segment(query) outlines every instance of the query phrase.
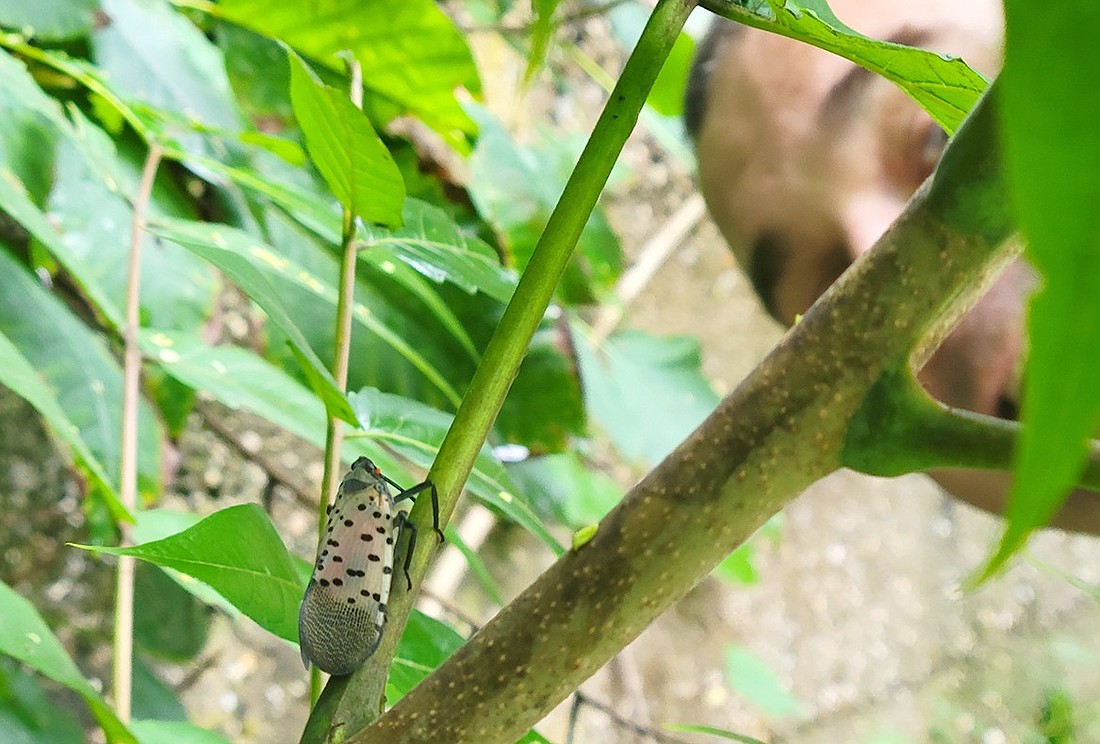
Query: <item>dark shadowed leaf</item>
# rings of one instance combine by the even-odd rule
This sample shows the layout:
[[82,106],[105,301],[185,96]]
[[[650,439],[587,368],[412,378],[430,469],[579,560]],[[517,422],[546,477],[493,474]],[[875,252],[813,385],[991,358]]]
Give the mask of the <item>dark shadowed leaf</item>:
[[0,660],[0,731],[4,731],[5,741],[11,744],[81,744],[85,741],[83,729],[72,712],[53,703],[47,696],[38,679],[11,660],[5,658]]
[[84,677],[51,631],[31,604],[4,583],[0,582],[0,653],[12,657],[45,676],[79,694],[85,701],[111,741],[138,744],[135,739]]
[[[54,394],[67,419],[78,428],[80,437],[98,460],[111,483],[116,483],[121,425],[122,371],[102,338],[94,333],[57,298],[46,290],[4,250],[0,250],[0,330],[42,377]],[[160,481],[160,426],[147,404],[141,401],[138,413],[138,465],[139,487],[146,494],[158,494]]]
[[585,397],[590,414],[611,437],[615,445],[626,458],[651,466],[657,464],[699,424],[715,407],[719,399],[701,373],[698,341],[685,337],[658,338],[641,332],[624,332],[611,337],[594,349],[586,331],[577,324],[573,325]]

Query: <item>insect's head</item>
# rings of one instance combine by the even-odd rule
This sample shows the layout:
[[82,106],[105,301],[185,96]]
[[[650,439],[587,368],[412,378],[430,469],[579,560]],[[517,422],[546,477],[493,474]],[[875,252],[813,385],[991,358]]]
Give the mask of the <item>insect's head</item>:
[[381,470],[368,458],[364,456],[361,456],[354,461],[351,469],[354,470],[361,468],[365,469],[370,474],[376,477],[382,477]]

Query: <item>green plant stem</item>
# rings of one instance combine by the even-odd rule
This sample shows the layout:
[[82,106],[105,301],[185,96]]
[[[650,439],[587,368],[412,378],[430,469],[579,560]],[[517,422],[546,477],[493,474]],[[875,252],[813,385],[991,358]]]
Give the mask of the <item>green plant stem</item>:
[[592,539],[565,555],[433,673],[369,727],[346,739],[351,744],[408,744],[426,741],[485,743],[514,741],[713,569],[727,555],[810,484],[841,466],[847,428],[883,371],[912,356],[914,349],[934,346],[950,331],[950,322],[974,304],[1012,253],[1007,244],[1012,225],[1001,175],[995,94],[989,93],[953,139],[934,178],[920,190],[898,222],[807,313],[772,352],[669,457],[641,481],[601,523]]
[[[162,156],[161,147],[154,143],[148,150],[133,207],[126,299],[126,315],[124,331],[124,369],[120,458],[120,500],[131,513],[137,505],[137,428],[140,387],[141,356],[139,340],[141,250],[148,208],[154,181]],[[112,681],[112,694],[116,714],[123,723],[129,723],[131,715],[133,638],[134,558],[120,555],[117,562]],[[131,523],[119,522],[121,546],[131,544]]]
[[[333,363],[333,377],[339,390],[346,393],[349,366],[354,300],[357,255],[355,215],[345,207],[342,218],[341,259],[335,325]],[[318,503],[317,526],[318,541],[322,540],[327,518],[327,508],[334,500],[342,470],[341,455],[344,435],[343,421],[328,412],[326,430],[324,469],[322,479],[322,497]],[[349,54],[346,58],[349,76],[349,94],[352,101],[359,109],[362,105],[362,79],[360,65]],[[320,670],[314,667],[310,675],[310,705],[316,704],[322,690]]]
[[[849,428],[842,459],[843,466],[871,475],[888,477],[943,468],[966,468],[1011,471],[1022,428],[1018,422],[979,414],[946,406],[930,397],[918,384],[908,368],[887,369],[874,385]],[[1087,461],[1078,483],[1080,487],[1100,492],[1100,442],[1093,441],[1090,446]]]
[[[486,350],[428,475],[439,490],[441,524],[449,519],[479,451],[486,438],[553,295],[574,248],[622,148],[633,129],[654,81],[696,0],[660,0],[605,107],[549,221],[516,290]],[[402,582],[396,582],[389,601],[390,617],[379,649],[354,676],[335,714],[347,733],[357,732],[376,717],[389,668],[413,602],[414,592],[406,592]],[[421,539],[417,544],[412,566],[413,587],[418,587],[430,557],[438,545],[432,539]],[[420,499],[411,514],[422,535],[431,535],[430,500]],[[328,727],[311,720],[310,730],[327,731]],[[317,741],[304,736],[302,741]]]

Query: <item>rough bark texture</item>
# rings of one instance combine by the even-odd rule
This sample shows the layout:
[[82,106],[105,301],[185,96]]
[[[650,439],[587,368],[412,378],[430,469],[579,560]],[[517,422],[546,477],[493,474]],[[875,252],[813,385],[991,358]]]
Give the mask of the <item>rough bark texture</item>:
[[1009,223],[1000,178],[993,96],[987,96],[955,139],[938,172],[894,227],[822,298],[766,359],[675,452],[648,476],[602,521],[593,540],[562,558],[455,655],[372,726],[349,738],[348,742],[510,742],[517,738],[680,597],[765,521],[808,485],[838,467],[847,425],[882,372],[903,362],[918,348],[933,346],[994,276],[1003,259]]

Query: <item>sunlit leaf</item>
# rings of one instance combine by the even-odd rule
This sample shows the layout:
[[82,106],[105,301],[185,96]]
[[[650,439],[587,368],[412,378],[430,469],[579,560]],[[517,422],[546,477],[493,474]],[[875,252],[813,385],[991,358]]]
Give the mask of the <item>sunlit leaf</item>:
[[297,642],[297,613],[304,589],[290,556],[266,514],[254,503],[221,509],[188,529],[163,539],[130,547],[78,546],[95,552],[133,556],[162,567],[172,568],[206,583],[262,627],[289,641]]
[[455,90],[462,86],[475,95],[480,88],[475,65],[465,41],[441,9],[432,0],[321,0],[226,0],[215,6],[217,14],[262,34],[284,41],[298,52],[341,72],[345,67],[338,54],[349,49],[362,67],[364,87],[419,117],[457,145],[474,129],[455,99]]
[[39,39],[54,41],[83,35],[92,29],[95,12],[99,6],[98,0],[36,0],[30,3],[23,0],[0,0],[0,25]]
[[401,224],[401,213],[405,192],[402,177],[390,154],[365,115],[352,103],[347,94],[323,84],[298,56],[289,52],[291,74],[290,89],[294,112],[305,138],[306,145],[313,162],[345,209],[369,223],[395,227]]
[[491,248],[481,240],[464,232],[441,210],[419,200],[409,199],[405,204],[402,227],[391,230],[369,226],[360,231],[359,239],[363,247],[360,259],[382,266],[384,262],[399,259],[436,282],[450,281],[467,292],[481,291],[502,302],[509,300],[516,283],[516,274],[502,267]]
[[748,5],[730,4],[728,18],[799,40],[837,54],[879,74],[895,83],[921,105],[949,134],[955,130],[987,86],[985,79],[959,59],[895,44],[868,39],[853,31],[837,19],[824,0],[769,0]]

